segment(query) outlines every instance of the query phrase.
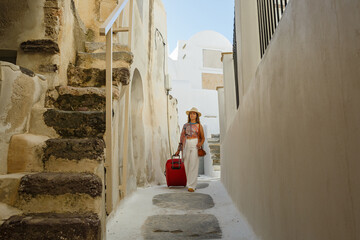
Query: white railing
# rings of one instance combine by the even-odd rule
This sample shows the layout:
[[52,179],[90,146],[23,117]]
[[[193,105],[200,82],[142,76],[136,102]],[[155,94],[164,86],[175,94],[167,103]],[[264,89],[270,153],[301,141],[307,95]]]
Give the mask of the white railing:
[[[117,6],[100,28],[100,35],[106,36],[106,131],[105,135],[106,151],[106,158],[105,162],[106,172],[106,190],[107,198],[106,204],[108,213],[112,212],[112,173],[113,153],[112,120],[112,79],[113,41],[113,33],[122,32],[128,32],[128,47],[130,52],[131,50],[132,22],[133,6],[133,0],[124,0],[122,4],[117,5]],[[121,185],[119,187],[122,196],[126,195],[127,162],[128,158],[128,138],[129,118],[128,114],[129,106],[129,87],[127,84],[125,91],[126,91],[125,98],[125,112],[123,148],[123,171],[121,175],[122,177]],[[114,28],[114,24],[121,14],[122,17],[125,8],[129,2],[129,26],[127,27]]]

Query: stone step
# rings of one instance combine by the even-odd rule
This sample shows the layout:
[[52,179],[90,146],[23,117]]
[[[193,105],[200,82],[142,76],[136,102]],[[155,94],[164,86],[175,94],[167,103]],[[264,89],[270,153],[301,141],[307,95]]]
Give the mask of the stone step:
[[215,138],[219,139],[220,138],[220,134],[211,134],[211,138]]
[[209,148],[212,149],[220,149],[220,143],[216,143],[212,144],[209,144]]
[[66,111],[54,109],[49,109],[44,112],[44,121],[47,126],[51,127],[61,136],[67,138],[75,138],[98,137],[102,137],[105,131],[105,124],[106,126],[105,117],[105,111]]
[[217,149],[210,148],[210,153],[213,154],[220,154],[220,149],[215,148]]
[[16,207],[26,213],[34,213],[55,212],[59,213],[70,212],[88,212],[101,213],[102,194],[103,188],[102,181],[99,176],[89,173],[65,173],[43,172],[23,176],[20,181],[18,192],[18,198],[15,205]]
[[212,153],[211,155],[211,159],[220,159],[220,153]]
[[25,133],[27,134],[16,134],[11,137],[9,146],[8,150],[7,165],[7,172],[10,173],[35,172],[39,172],[43,171],[43,163],[41,159],[43,152],[43,148],[47,139],[50,137],[44,136],[31,134]]
[[[104,69],[96,68],[87,68],[74,66],[73,64],[69,64],[67,72],[68,84],[69,86],[78,87],[104,87],[106,79],[106,73]],[[128,67],[120,67],[116,68],[113,68],[113,85],[117,86],[120,83],[124,85],[129,84],[130,78],[130,73]]]
[[[61,86],[47,92],[46,103],[46,107],[51,108],[56,108],[61,110],[70,111],[105,111],[106,99],[105,88],[89,87],[79,87],[65,86]],[[113,99],[119,99],[120,96],[118,88],[114,86],[113,89]]]
[[[105,60],[106,56],[105,52],[91,53],[83,52],[79,52],[77,53],[77,57],[76,66],[77,66],[85,68],[95,68],[104,69],[106,68],[106,64]],[[127,51],[116,51],[118,52],[113,52],[113,67],[117,68],[124,67],[125,67],[129,68],[133,61],[133,55],[131,52]]]
[[213,165],[220,165],[220,159],[216,159],[218,160],[213,160]]
[[84,138],[82,139],[49,139],[45,142],[46,144],[44,151],[43,162],[45,171],[54,172],[88,172],[93,173],[103,178],[104,170],[103,164],[104,158],[104,154],[105,144],[103,138]]
[[[106,47],[105,42],[85,42],[85,51],[89,53],[105,52],[106,51]],[[117,52],[124,51],[129,51],[129,49],[127,45],[123,45],[116,43],[114,43],[113,46],[113,51]]]
[[214,138],[208,138],[208,142],[209,144],[216,143],[220,143],[220,139]]
[[8,174],[0,175],[0,202],[4,203],[8,205],[13,206],[15,205],[15,202],[18,196],[18,189],[21,179],[26,175],[23,173],[16,173],[12,174]]
[[38,214],[16,215],[11,217],[0,226],[0,239],[5,240],[50,240],[58,239],[71,240],[98,240],[102,239],[101,234],[101,222],[97,214],[88,213],[84,214],[56,213],[42,213]]

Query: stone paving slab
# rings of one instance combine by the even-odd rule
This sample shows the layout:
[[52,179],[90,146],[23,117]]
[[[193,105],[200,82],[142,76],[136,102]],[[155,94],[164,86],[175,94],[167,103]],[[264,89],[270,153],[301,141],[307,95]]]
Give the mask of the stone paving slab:
[[153,200],[153,204],[159,207],[166,208],[171,208],[181,210],[203,210],[208,209],[214,207],[214,203],[212,198],[210,195],[201,193],[163,193],[165,194],[161,194],[154,196]]
[[188,239],[221,239],[222,233],[217,219],[214,215],[208,214],[187,214],[183,215],[156,215],[148,217],[143,227],[143,235],[145,240],[151,239],[162,240],[169,239],[167,240]]

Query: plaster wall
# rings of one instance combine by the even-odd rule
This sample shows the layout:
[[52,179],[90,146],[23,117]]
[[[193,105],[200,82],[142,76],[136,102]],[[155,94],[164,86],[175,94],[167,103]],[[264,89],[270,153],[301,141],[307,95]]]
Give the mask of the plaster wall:
[[235,0],[235,10],[237,14],[235,14],[236,27],[237,49],[237,53],[238,59],[237,63],[238,69],[238,78],[239,84],[238,84],[240,99],[245,94],[248,89],[256,71],[258,65],[260,61],[260,49],[258,21],[257,2],[255,1]]
[[36,105],[43,103],[45,96],[45,92],[47,88],[47,83],[45,79],[40,78],[36,75],[29,74],[24,74],[20,68],[21,67],[5,62],[0,62],[0,174],[7,174],[7,163],[8,151],[10,140],[13,135],[27,132],[29,127],[28,122],[30,118],[31,110]]
[[235,82],[234,69],[234,65],[233,54],[225,53],[227,54],[223,54],[223,60],[224,82],[224,104],[220,105],[219,103],[219,109],[224,108],[223,115],[221,113],[220,121],[224,121],[223,127],[220,125],[220,134],[221,142],[225,136],[227,131],[233,120],[237,111],[236,103]]
[[[168,137],[167,116],[167,96],[164,87],[164,75],[167,71],[167,67],[165,62],[167,54],[166,46],[162,43],[167,43],[166,34],[166,15],[164,7],[160,0],[145,0],[140,2],[140,7],[138,1],[134,1],[134,5],[132,45],[132,51],[134,55],[134,60],[131,66],[131,71],[132,81],[130,84],[130,97],[131,101],[130,114],[130,122],[131,128],[129,134],[129,142],[128,179],[127,188],[129,193],[135,190],[137,186],[146,186],[153,183],[157,184],[166,182],[163,173],[166,160],[170,157],[170,149]],[[179,135],[177,120],[176,100],[169,96],[169,113],[170,139],[177,139]],[[173,152],[177,145],[177,141],[172,140],[171,147]],[[122,165],[122,156],[120,156],[120,168]]]
[[291,239],[324,240],[343,239],[356,240],[360,239],[360,163],[360,127],[360,83],[359,33],[360,25],[360,3],[356,0],[339,1],[335,0],[291,0],[274,36],[243,97],[239,108],[223,142],[224,153],[221,178],[234,202],[247,219],[260,239],[286,240]]

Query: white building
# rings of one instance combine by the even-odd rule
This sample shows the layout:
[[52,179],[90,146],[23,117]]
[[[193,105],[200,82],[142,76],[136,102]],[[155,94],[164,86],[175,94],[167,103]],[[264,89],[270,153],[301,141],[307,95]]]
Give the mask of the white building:
[[181,127],[187,120],[187,116],[185,112],[192,107],[197,107],[202,114],[201,121],[207,130],[206,134],[209,138],[211,134],[220,134],[219,127],[218,95],[215,87],[223,85],[223,66],[221,60],[221,52],[232,52],[232,45],[228,39],[219,33],[212,31],[203,31],[194,35],[188,40],[182,40],[178,41],[177,48],[170,54],[168,69],[172,84],[172,94],[178,101],[179,123]]

